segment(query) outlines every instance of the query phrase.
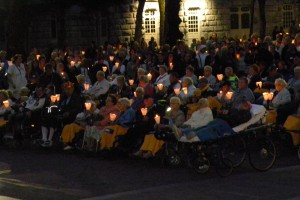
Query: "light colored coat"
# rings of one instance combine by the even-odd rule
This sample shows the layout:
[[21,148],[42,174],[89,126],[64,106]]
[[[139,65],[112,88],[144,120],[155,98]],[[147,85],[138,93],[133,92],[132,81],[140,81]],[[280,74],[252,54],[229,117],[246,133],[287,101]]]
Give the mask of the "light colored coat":
[[201,108],[193,113],[190,119],[185,122],[184,121],[184,125],[188,125],[189,126],[193,129],[199,128],[205,126],[210,122],[213,120],[213,115],[211,109],[208,107],[204,107],[206,108]]

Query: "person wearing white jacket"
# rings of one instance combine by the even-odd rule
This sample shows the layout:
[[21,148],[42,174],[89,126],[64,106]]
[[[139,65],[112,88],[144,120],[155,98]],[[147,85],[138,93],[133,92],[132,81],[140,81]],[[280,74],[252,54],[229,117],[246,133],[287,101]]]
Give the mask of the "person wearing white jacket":
[[198,101],[199,107],[199,109],[193,113],[190,119],[185,122],[184,123],[182,127],[186,127],[181,129],[177,128],[174,124],[172,128],[177,139],[181,139],[179,138],[184,135],[188,137],[186,138],[194,137],[189,133],[193,133],[194,130],[205,126],[210,122],[213,120],[213,115],[211,110],[209,107],[209,103],[207,99],[206,98],[202,98]]
[[102,71],[98,71],[96,75],[97,79],[97,80],[94,84],[87,92],[90,95],[96,97],[94,98],[98,98],[99,96],[107,93],[110,87],[110,85],[109,81],[105,79],[105,73]]

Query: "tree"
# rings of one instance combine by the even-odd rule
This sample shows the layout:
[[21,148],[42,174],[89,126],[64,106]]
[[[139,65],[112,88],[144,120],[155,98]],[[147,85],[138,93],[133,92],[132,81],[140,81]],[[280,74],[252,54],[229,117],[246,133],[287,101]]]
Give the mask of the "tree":
[[134,40],[136,41],[140,41],[142,37],[142,32],[143,16],[143,11],[145,4],[146,0],[139,0],[138,8],[137,11],[136,20],[135,35]]

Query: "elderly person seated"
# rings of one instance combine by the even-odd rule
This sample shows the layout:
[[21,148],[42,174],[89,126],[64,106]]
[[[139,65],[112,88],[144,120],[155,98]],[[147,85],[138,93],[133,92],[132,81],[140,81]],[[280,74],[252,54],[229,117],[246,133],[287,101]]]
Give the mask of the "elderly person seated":
[[212,67],[207,65],[207,66],[204,67],[204,77],[208,80],[208,84],[212,86],[213,86],[215,85],[217,81],[216,77],[212,74],[212,69],[213,71]]
[[293,89],[295,93],[294,95],[296,100],[300,100],[300,66],[298,66],[294,68],[294,77],[288,80],[288,88],[289,88]]
[[4,126],[8,121],[7,122],[8,118],[8,114],[12,112],[11,105],[12,107],[12,103],[6,90],[0,90],[0,127]]
[[155,85],[162,84],[166,87],[168,87],[170,84],[169,76],[167,72],[167,67],[164,65],[160,65],[159,68],[159,74],[160,74],[157,78],[154,84]]
[[188,103],[190,97],[192,97],[196,88],[193,84],[193,80],[189,77],[185,77],[183,80],[182,85],[182,89],[179,95],[179,96],[182,100],[183,105],[184,104]]
[[93,99],[98,99],[101,95],[105,95],[108,91],[110,87],[110,83],[105,78],[105,73],[102,71],[98,71],[96,75],[97,80],[94,84],[87,92],[87,94],[91,95]]
[[[88,101],[85,103],[90,103],[91,105],[91,107],[90,108],[86,108],[86,110],[78,114],[77,115],[75,120],[73,123],[65,125],[62,131],[61,137],[62,139],[62,141],[65,146],[64,150],[69,150],[73,148],[73,140],[75,137],[79,132],[84,130],[87,124],[86,119],[92,116],[99,116],[100,112],[96,105],[94,101]],[[43,140],[46,140],[47,132],[42,129],[43,135]]]
[[185,76],[182,77],[182,82],[184,78],[187,77],[191,78],[193,81],[193,83],[196,87],[198,84],[198,79],[196,75],[194,73],[194,67],[190,65],[188,66],[187,66],[185,71],[185,73],[186,71]]
[[153,96],[154,96],[155,89],[154,88],[153,84],[150,83],[148,77],[145,75],[144,75],[139,78],[139,82],[138,86],[143,88],[145,93],[148,95]]
[[238,82],[238,90],[233,93],[232,102],[232,107],[237,108],[239,107],[240,103],[246,100],[252,103],[256,100],[255,99],[254,95],[252,91],[248,86],[248,81],[246,77],[241,77]]
[[[167,110],[161,124],[157,125],[161,128],[165,128],[166,127],[170,128],[172,127],[168,124],[173,124],[179,127],[183,124],[185,120],[185,116],[182,110],[180,110],[181,101],[180,98],[176,97],[171,97],[170,100],[170,106],[171,110]],[[156,139],[156,138],[153,134],[149,134],[145,136],[144,141],[140,149],[140,150],[133,154],[135,156],[143,157],[144,158],[148,158],[153,156],[160,150],[164,143],[164,141]],[[167,120],[168,122],[166,125],[163,120]]]
[[124,97],[128,97],[129,95],[129,90],[128,92],[125,80],[125,77],[122,75],[120,75],[116,77],[116,84],[114,84],[110,87],[109,92],[110,93],[116,94],[117,96],[121,98]]
[[144,88],[140,87],[137,87],[134,93],[134,98],[130,100],[134,101],[133,102],[131,106],[135,111],[140,109],[143,103],[144,99],[144,97],[145,93]]
[[202,98],[198,101],[199,107],[199,109],[193,113],[190,119],[183,123],[181,130],[180,128],[179,130],[175,124],[172,128],[174,132],[177,139],[181,138],[182,134],[183,135],[187,136],[187,138],[191,138],[195,136],[189,134],[193,132],[193,131],[207,125],[207,124],[213,120],[213,115],[211,110],[209,107],[209,103],[207,99],[206,98]]
[[132,127],[134,122],[135,122],[135,112],[130,106],[130,102],[128,98],[119,98],[117,106],[118,106],[121,113],[120,116],[116,119],[117,120],[112,122],[112,125],[108,126],[101,132],[101,136],[100,145],[101,150],[107,149],[108,150],[112,148],[116,137],[120,135],[125,135],[128,129],[128,128]]

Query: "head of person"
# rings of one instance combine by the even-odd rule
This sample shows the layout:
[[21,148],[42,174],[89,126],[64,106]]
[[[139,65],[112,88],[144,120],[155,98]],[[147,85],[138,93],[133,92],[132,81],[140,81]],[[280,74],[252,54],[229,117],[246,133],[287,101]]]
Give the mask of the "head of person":
[[171,110],[172,110],[175,111],[173,110],[178,111],[180,109],[181,101],[179,97],[171,97],[170,100],[170,104]]
[[198,86],[201,90],[202,89],[208,85],[208,80],[204,77],[202,77],[198,82]]
[[167,67],[164,65],[160,65],[159,68],[159,74],[161,75],[165,75],[163,74],[167,73]]
[[106,99],[105,101],[105,105],[107,106],[111,106],[116,105],[117,101],[116,95],[115,97],[113,94],[109,94]]
[[139,80],[140,78],[140,77],[146,74],[146,71],[142,68],[138,68],[137,72],[137,76]]
[[194,67],[190,65],[186,67],[186,76],[188,77],[192,77],[194,74]]
[[144,75],[140,77],[139,80],[139,87],[145,87],[146,85],[147,83],[148,85],[149,80],[147,76],[145,75]]
[[210,66],[205,66],[204,69],[204,75],[205,77],[209,77],[212,73],[212,67]]
[[248,88],[248,79],[245,77],[241,77],[238,82],[238,88],[239,90],[243,90]]
[[138,99],[142,99],[144,95],[145,94],[144,89],[143,87],[137,87],[135,91],[136,93],[136,98]]
[[229,90],[230,92],[231,85],[232,84],[228,81],[224,81],[221,85],[221,89],[223,93],[224,94],[226,94]]
[[178,76],[179,76],[177,72],[172,72],[168,75],[171,75],[169,77],[170,83],[177,83],[178,81]]
[[64,83],[64,90],[65,94],[69,97],[73,95],[74,91],[74,83],[73,83],[69,81],[69,82]]
[[259,66],[255,64],[254,64],[250,66],[248,72],[249,75],[252,76],[253,76],[259,73]]
[[146,108],[150,108],[153,104],[154,102],[153,96],[152,98],[150,95],[145,95],[144,98],[144,104]]
[[300,66],[298,66],[294,68],[294,75],[296,79],[300,79]]
[[45,71],[46,75],[50,76],[50,74],[51,76],[53,72],[53,68],[51,64],[47,63],[45,66]]
[[118,76],[117,76],[116,80],[117,78],[117,84],[119,88],[122,88],[125,84],[125,77],[122,75]]
[[77,82],[81,85],[83,85],[85,82],[85,76],[81,74],[76,76]]
[[117,104],[119,109],[121,112],[126,111],[129,107],[130,109],[131,104],[128,98],[121,98],[119,99]]
[[188,77],[184,77],[182,83],[182,87],[191,87],[189,86],[193,85],[193,81],[192,78]]
[[281,91],[287,87],[287,84],[285,80],[281,78],[277,78],[279,79],[276,79],[274,85],[275,83],[275,87],[276,91],[280,92]]
[[4,103],[3,102],[3,101],[8,100],[9,96],[8,92],[5,90],[0,90],[0,104]]
[[199,109],[209,107],[209,103],[207,98],[202,98],[200,99],[199,99],[198,103]]
[[13,59],[13,63],[17,66],[19,66],[22,62],[22,55],[21,54],[17,54],[15,55],[14,55]]
[[225,76],[228,77],[232,76],[233,74],[233,68],[231,67],[226,67],[225,70]]
[[6,58],[6,54],[7,55],[6,51],[2,50],[0,52],[0,58],[3,62]]
[[252,104],[248,101],[245,100],[241,102],[238,107],[239,110],[243,110],[250,111],[252,107]]
[[97,71],[96,75],[97,81],[101,82],[101,81],[105,79],[105,73],[103,71],[99,70],[100,71]]

